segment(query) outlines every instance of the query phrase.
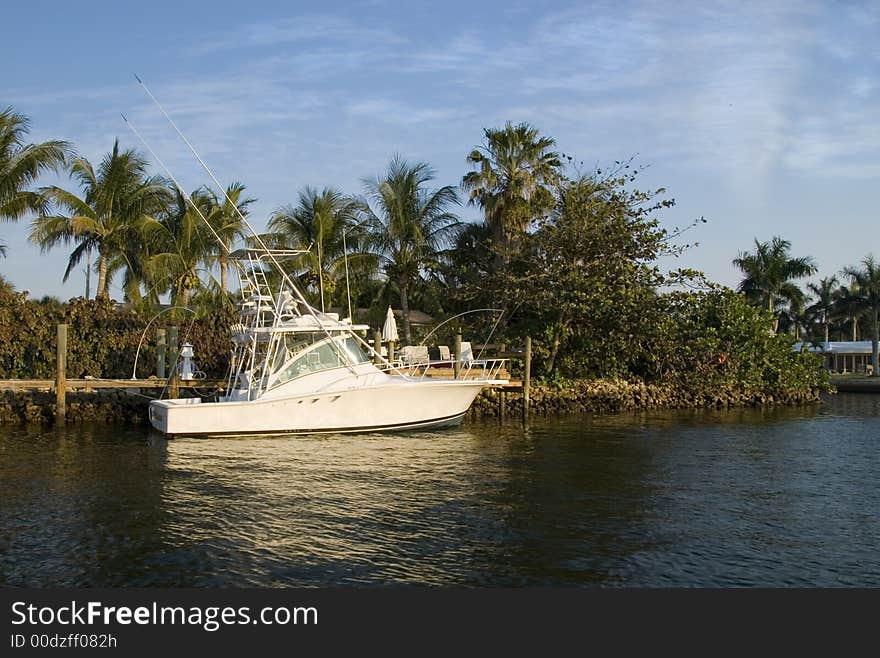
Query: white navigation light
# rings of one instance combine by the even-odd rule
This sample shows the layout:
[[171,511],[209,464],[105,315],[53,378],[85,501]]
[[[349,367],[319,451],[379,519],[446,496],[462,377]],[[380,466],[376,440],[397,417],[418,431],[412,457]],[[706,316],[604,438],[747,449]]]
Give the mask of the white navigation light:
[[192,344],[187,343],[183,343],[180,354],[181,358],[179,365],[179,374],[181,380],[194,380],[195,366],[193,360],[194,352]]

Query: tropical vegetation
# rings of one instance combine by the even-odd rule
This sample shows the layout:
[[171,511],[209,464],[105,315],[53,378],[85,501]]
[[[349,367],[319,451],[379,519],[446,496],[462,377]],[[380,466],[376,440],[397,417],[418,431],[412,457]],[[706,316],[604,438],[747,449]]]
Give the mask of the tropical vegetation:
[[[721,390],[729,400],[791,399],[792,391],[817,390],[825,385],[814,355],[793,350],[794,339],[830,338],[866,323],[877,336],[877,311],[871,258],[845,274],[846,287],[829,276],[803,292],[796,282],[817,272],[812,258],[791,256],[791,243],[778,236],[738,255],[734,262],[745,275],[737,293],[711,283],[697,271],[660,267],[689,248],[678,237],[701,221],[677,231],[663,228],[662,214],[676,202],[663,189],[639,190],[639,168],[629,159],[588,173],[575,169],[572,157],[559,154],[554,140],[526,122],[487,129],[466,158],[469,168],[459,186],[440,184],[431,165],[395,154],[383,170],[365,179],[361,193],[308,185],[272,211],[260,241],[292,252],[284,263],[316,309],[349,311],[376,326],[389,304],[401,309],[403,342],[412,343],[425,333],[411,322],[414,308],[426,312],[438,322],[474,308],[503,309],[503,316],[463,315],[435,340],[447,340],[456,329],[502,344],[519,345],[526,335],[533,337],[535,374],[553,385],[587,377],[678,387],[690,400],[711,405]],[[77,299],[67,305],[26,300],[26,295],[0,285],[0,306],[8,306],[2,330],[10,337],[0,371],[19,377],[46,355],[12,320],[12,311],[79,322],[87,334],[103,326],[118,332],[119,349],[130,349],[132,338],[113,321],[141,327],[162,302],[196,309],[213,366],[223,361],[225,333],[240,292],[229,277],[231,252],[259,241],[244,228],[255,202],[240,181],[221,191],[203,187],[187,193],[151,171],[145,156],[116,142],[95,166],[64,142],[26,145],[27,119],[9,109],[0,115],[0,206],[7,219],[31,219],[30,240],[43,251],[70,247],[63,279],[68,279],[84,259],[97,277],[95,300]],[[82,352],[81,373],[107,376],[117,365],[105,365],[93,334],[82,339],[97,356],[90,362]],[[37,185],[43,173],[66,171],[72,184]],[[463,201],[481,211],[480,221],[465,222],[458,212]],[[121,292],[122,308],[116,308],[109,298],[114,281]],[[124,362],[118,353],[105,358]]]
[[880,342],[880,264],[871,256],[866,256],[859,266],[851,266],[844,269],[844,273],[850,280],[853,286],[847,291],[848,295],[842,298],[843,303],[860,315],[867,317],[870,329],[870,338],[872,346],[872,370],[875,376],[880,376],[880,363],[878,363],[878,342]]
[[[41,175],[51,171],[58,172],[64,165],[71,151],[69,142],[55,140],[34,144],[25,142],[30,130],[30,120],[25,116],[14,111],[11,106],[0,111],[0,221],[15,221],[30,213],[41,213],[45,208],[45,201],[38,191],[31,189]],[[6,244],[0,241],[0,255],[6,255]]]
[[768,243],[755,239],[755,252],[741,252],[732,262],[745,274],[739,286],[749,300],[765,307],[774,317],[774,332],[778,328],[780,312],[784,310],[785,304],[796,313],[802,307],[804,300],[804,293],[793,281],[815,274],[817,269],[811,257],[794,257],[790,255],[791,243],[776,235]]
[[381,260],[387,278],[396,284],[403,318],[403,339],[409,344],[412,340],[410,317],[410,296],[418,281],[427,272],[440,269],[443,250],[452,245],[460,226],[459,218],[449,210],[459,203],[455,188],[449,185],[434,189],[426,186],[436,177],[433,170],[426,162],[411,164],[396,155],[391,161],[385,174],[365,181],[367,197],[359,204],[366,233],[365,246]]

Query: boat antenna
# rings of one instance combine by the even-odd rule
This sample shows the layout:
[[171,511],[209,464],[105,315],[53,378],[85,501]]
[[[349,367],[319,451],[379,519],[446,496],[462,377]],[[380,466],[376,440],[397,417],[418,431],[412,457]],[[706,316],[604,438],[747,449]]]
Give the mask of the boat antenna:
[[351,324],[354,324],[354,321],[352,309],[348,262],[347,257],[347,247],[346,240],[347,230],[343,229],[342,237],[343,239],[343,254],[345,269],[347,294],[348,310],[348,316]]
[[325,311],[325,305],[323,285],[323,226],[319,220],[318,226],[319,234],[317,247],[318,265],[319,285],[321,308],[323,314]]

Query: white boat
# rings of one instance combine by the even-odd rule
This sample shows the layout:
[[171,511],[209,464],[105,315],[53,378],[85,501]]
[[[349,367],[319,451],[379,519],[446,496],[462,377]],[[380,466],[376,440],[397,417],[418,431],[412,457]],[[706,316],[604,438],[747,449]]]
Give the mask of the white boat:
[[[280,284],[270,286],[272,268],[280,270],[280,260],[303,252],[245,248],[230,255],[239,274],[242,296],[239,321],[232,330],[233,351],[225,393],[214,402],[195,398],[153,400],[148,408],[152,427],[168,435],[236,435],[258,433],[340,433],[431,428],[458,424],[483,386],[508,383],[503,375],[504,360],[429,361],[420,359],[390,362],[376,352],[363,337],[369,326],[352,324],[350,318],[340,319],[337,314],[323,313],[310,306],[290,278],[282,274]],[[432,376],[440,365],[459,374],[457,378]]]

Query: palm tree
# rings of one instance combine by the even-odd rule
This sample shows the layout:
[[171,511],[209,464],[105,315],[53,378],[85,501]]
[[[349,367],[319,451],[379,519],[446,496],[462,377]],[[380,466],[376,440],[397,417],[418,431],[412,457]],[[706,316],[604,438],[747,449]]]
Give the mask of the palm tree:
[[513,248],[532,220],[554,206],[554,196],[550,188],[558,183],[562,164],[558,154],[551,150],[555,142],[552,138],[539,136],[538,130],[527,123],[513,124],[508,121],[502,129],[484,129],[484,142],[467,156],[467,162],[477,170],[467,173],[462,180],[462,189],[470,195],[467,203],[477,205],[483,210],[486,223],[492,231],[498,256],[497,265],[508,264]]
[[870,255],[862,260],[861,267],[848,267],[843,270],[844,275],[848,277],[856,288],[847,302],[861,309],[868,315],[870,324],[872,349],[872,376],[876,377],[880,376],[880,363],[878,363],[878,343],[880,343],[880,264]]
[[305,269],[304,285],[316,287],[322,311],[325,311],[325,288],[331,297],[336,287],[336,282],[344,273],[344,257],[348,248],[348,256],[352,256],[352,248],[358,244],[357,212],[360,206],[356,201],[331,188],[317,189],[307,186],[300,192],[297,206],[287,204],[277,209],[272,215],[268,225],[270,243],[281,247],[310,250],[300,258],[298,264]]
[[158,218],[145,217],[141,220],[139,228],[149,246],[150,252],[146,265],[147,278],[158,291],[170,293],[170,302],[176,306],[187,306],[194,291],[202,287],[201,273],[214,257],[216,240],[193,206],[197,207],[203,216],[212,207],[213,199],[206,190],[200,189],[193,192],[188,200],[181,192],[176,190],[173,205]]
[[813,283],[809,283],[807,287],[817,300],[807,308],[810,313],[824,328],[824,341],[827,343],[830,339],[830,325],[835,312],[835,308],[836,294],[839,288],[838,280],[836,276],[822,278],[817,284]]
[[228,291],[228,278],[229,256],[236,241],[245,235],[245,227],[241,217],[247,217],[249,206],[256,201],[251,198],[243,198],[245,187],[241,182],[235,182],[228,186],[222,200],[211,190],[206,189],[203,198],[203,213],[214,232],[213,250],[220,268],[220,287],[223,292]]
[[108,268],[113,258],[120,257],[135,270],[139,264],[131,258],[131,245],[140,242],[134,230],[143,218],[161,211],[169,199],[169,192],[160,176],[147,176],[147,161],[133,149],[120,151],[117,139],[111,152],[104,156],[97,170],[84,158],[75,158],[71,165],[70,173],[79,183],[83,191],[82,197],[56,186],[45,187],[41,191],[43,198],[67,213],[54,215],[43,213],[33,221],[29,239],[46,251],[59,244],[77,244],[69,258],[63,281],[67,279],[84,255],[96,250],[98,277],[96,297],[107,296]]
[[773,331],[777,331],[779,318],[776,307],[778,302],[796,300],[802,293],[793,280],[813,275],[817,269],[811,257],[794,258],[790,256],[791,243],[776,235],[770,242],[761,242],[755,239],[755,253],[742,252],[732,261],[745,275],[739,286],[739,290],[745,293],[748,299],[754,304],[765,307],[774,316]]
[[365,181],[367,199],[360,204],[365,228],[368,234],[368,248],[385,263],[385,272],[397,285],[403,317],[404,342],[411,343],[411,335],[409,297],[414,284],[427,268],[436,266],[443,249],[451,245],[455,239],[460,226],[459,218],[448,210],[449,206],[460,205],[454,186],[445,186],[438,189],[429,189],[425,186],[436,177],[428,163],[421,162],[411,165],[397,154],[391,161],[384,176]]
[[854,342],[858,340],[859,332],[859,321],[866,311],[858,301],[860,296],[857,284],[853,283],[851,286],[843,285],[836,291],[834,305],[834,311],[836,316],[844,320],[841,324],[840,329],[842,338],[846,322],[848,319],[852,331],[850,339]]
[[67,157],[72,151],[71,146],[65,141],[48,141],[36,144],[26,144],[25,140],[30,128],[30,121],[26,116],[15,113],[11,106],[0,112],[0,219],[11,220],[19,219],[28,213],[39,213],[45,208],[45,202],[39,193],[29,189],[41,174],[51,171],[59,171],[64,165]]
[[789,299],[787,307],[784,312],[793,334],[795,340],[801,340],[801,329],[808,327],[811,320],[811,315],[806,312],[806,305],[809,300],[809,296],[798,290],[798,294]]

